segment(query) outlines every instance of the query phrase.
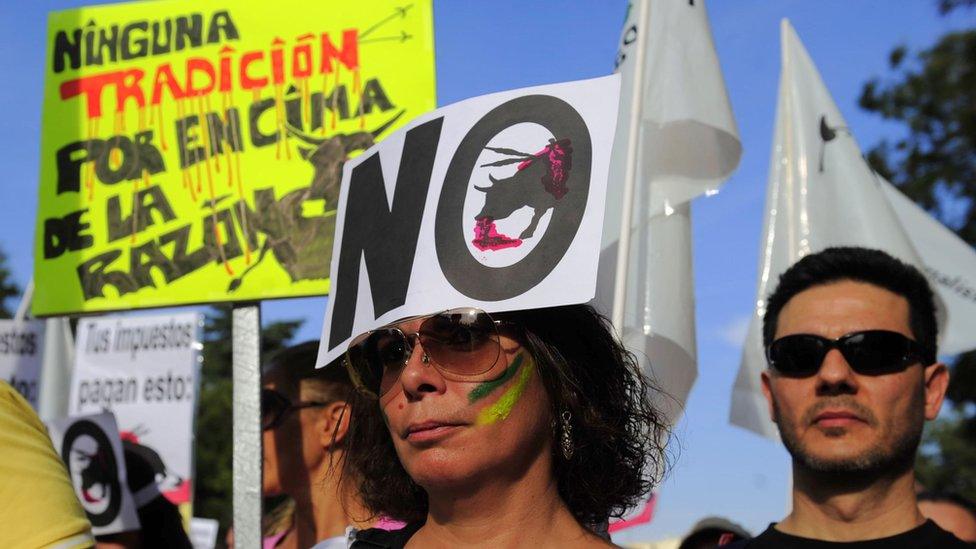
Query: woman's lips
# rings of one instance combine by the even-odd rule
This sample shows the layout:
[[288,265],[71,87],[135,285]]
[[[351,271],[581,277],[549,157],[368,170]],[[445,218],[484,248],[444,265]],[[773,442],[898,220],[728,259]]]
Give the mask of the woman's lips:
[[411,442],[429,442],[443,439],[457,431],[462,425],[455,423],[450,423],[431,421],[421,423],[411,424],[407,429],[404,438]]

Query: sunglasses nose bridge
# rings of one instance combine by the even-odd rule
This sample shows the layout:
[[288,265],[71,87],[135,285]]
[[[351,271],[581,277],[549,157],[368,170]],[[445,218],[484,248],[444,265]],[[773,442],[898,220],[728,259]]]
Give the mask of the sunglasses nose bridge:
[[421,354],[419,355],[423,364],[428,364],[429,362],[427,351],[423,347],[421,337],[420,331],[408,333],[401,331],[405,342],[406,351],[404,358],[404,367],[408,364],[414,356],[419,348]]
[[827,385],[835,385],[845,383],[850,383],[854,370],[846,353],[843,345],[835,341],[830,341],[829,345],[825,347],[823,356],[817,374],[817,376],[821,382]]
[[446,389],[444,377],[439,367],[432,367],[431,360],[427,357],[427,353],[418,334],[414,333],[408,338],[413,342],[411,352],[406,356],[403,368],[399,373],[398,380],[408,398],[417,398],[427,393],[440,393]]

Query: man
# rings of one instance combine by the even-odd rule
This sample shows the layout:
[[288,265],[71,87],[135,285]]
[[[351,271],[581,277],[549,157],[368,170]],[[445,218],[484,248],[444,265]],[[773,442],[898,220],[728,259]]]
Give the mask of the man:
[[947,548],[968,546],[921,515],[915,498],[913,466],[924,422],[936,418],[948,385],[948,368],[935,360],[937,329],[932,291],[919,271],[880,251],[861,248],[832,248],[803,258],[783,274],[768,301],[762,330],[770,369],[762,373],[762,385],[769,409],[793,462],[793,509],[787,517],[744,545],[750,549],[803,547],[860,548]]
[[276,512],[265,533],[265,545],[282,549],[314,547],[318,549],[346,548],[351,526],[361,529],[373,525],[370,515],[364,508],[357,492],[359,476],[351,467],[343,469],[346,439],[351,430],[346,401],[354,388],[345,368],[338,366],[315,369],[318,341],[309,341],[280,351],[270,359],[263,373],[262,406],[263,450],[263,492],[266,497],[288,496],[289,500]]
[[932,520],[942,528],[952,533],[962,540],[972,544],[976,544],[976,504],[963,496],[949,492],[923,492],[917,495],[920,512],[926,517]]

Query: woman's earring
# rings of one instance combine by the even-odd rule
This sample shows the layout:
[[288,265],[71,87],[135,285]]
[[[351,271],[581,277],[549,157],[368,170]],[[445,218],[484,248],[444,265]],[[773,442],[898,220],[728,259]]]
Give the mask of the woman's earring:
[[428,364],[430,363],[430,359],[427,353],[425,352],[424,352],[421,357],[423,365],[424,364]]
[[572,415],[567,409],[561,413],[561,426],[560,444],[563,457],[568,461],[571,459],[574,453],[574,447],[572,439],[572,425],[571,423]]

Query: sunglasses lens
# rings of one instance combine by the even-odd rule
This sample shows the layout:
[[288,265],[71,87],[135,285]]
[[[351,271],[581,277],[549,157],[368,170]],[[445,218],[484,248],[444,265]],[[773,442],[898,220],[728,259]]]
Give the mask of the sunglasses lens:
[[347,353],[352,379],[357,386],[377,396],[384,394],[396,381],[410,351],[407,340],[399,329],[387,328],[373,331],[356,338],[351,344]]
[[[478,309],[455,309],[429,317],[421,323],[418,331],[419,339],[424,351],[439,369],[462,376],[478,375],[489,371],[497,361],[500,351],[497,329],[494,322],[487,313]],[[413,337],[408,338],[399,328],[384,328],[367,333],[353,340],[347,352],[350,374],[355,384],[362,389],[376,396],[381,396],[395,386],[413,349]]]
[[866,375],[873,375],[889,373],[900,370],[922,358],[912,352],[913,348],[913,341],[899,333],[887,331],[864,331],[846,336],[840,344],[841,350],[846,360],[856,372]]
[[781,338],[773,342],[768,349],[768,359],[771,366],[784,376],[802,377],[811,375],[818,372],[827,350],[825,342],[816,336],[800,334]]
[[488,314],[478,309],[465,308],[451,310],[431,317],[423,322],[419,331],[421,344],[430,357],[439,367],[456,374],[464,376],[481,374],[491,369],[497,360],[500,350],[497,330],[494,322]]
[[373,362],[381,366],[380,372],[379,395],[385,394],[396,384],[411,352],[412,347],[401,331],[393,329],[374,332],[374,338],[371,346],[374,353]]
[[287,409],[290,403],[286,397],[271,389],[262,389],[260,397],[261,399],[261,424],[262,430],[266,430],[274,426],[278,419]]

